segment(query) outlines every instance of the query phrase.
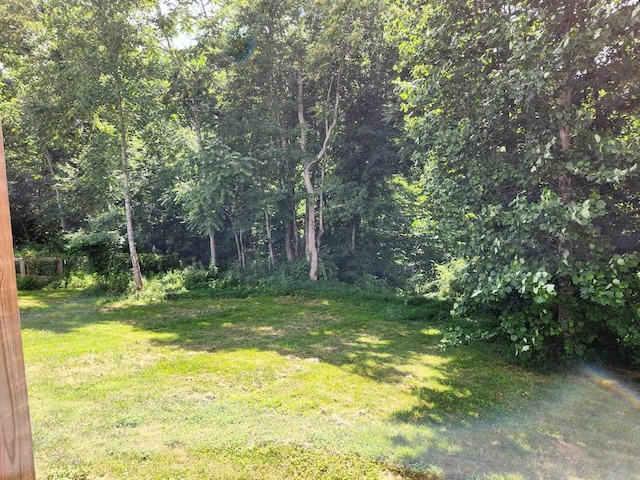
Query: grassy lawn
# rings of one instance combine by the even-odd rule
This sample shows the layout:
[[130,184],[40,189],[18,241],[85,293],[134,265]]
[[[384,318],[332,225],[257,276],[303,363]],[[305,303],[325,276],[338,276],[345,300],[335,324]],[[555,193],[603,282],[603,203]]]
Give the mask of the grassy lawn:
[[483,478],[490,479],[615,479],[640,478],[640,404],[633,388],[607,374],[589,369],[571,376],[545,376],[510,365],[485,347],[468,347],[439,351],[438,343],[443,325],[425,313],[421,321],[419,308],[381,300],[304,298],[188,299],[150,304],[142,302],[109,302],[66,291],[21,292],[20,297],[24,344],[38,478],[45,479],[439,479]]

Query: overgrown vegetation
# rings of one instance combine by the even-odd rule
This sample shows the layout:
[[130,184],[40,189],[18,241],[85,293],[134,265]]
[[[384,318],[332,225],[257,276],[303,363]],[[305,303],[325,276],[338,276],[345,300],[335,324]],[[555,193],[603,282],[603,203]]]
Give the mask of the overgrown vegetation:
[[[377,295],[395,292],[450,299],[455,319],[447,339],[450,345],[480,339],[501,342],[522,360],[550,366],[588,359],[628,365],[640,364],[639,187],[640,136],[639,47],[640,6],[630,1],[501,2],[372,0],[219,0],[158,2],[153,0],[45,0],[0,3],[0,115],[5,132],[13,232],[18,248],[53,254],[68,261],[67,276],[50,284],[73,285],[90,280],[92,292],[155,298],[188,294],[247,295],[342,288],[341,282]],[[22,278],[20,288],[37,288],[49,280]],[[305,278],[322,284],[312,288]]]
[[550,363],[600,355],[628,364],[640,362],[638,222],[639,100],[638,86],[640,6],[626,2],[517,2],[490,5],[464,1],[435,0],[419,6],[397,1],[396,23],[392,31],[400,45],[401,90],[409,134],[416,144],[415,160],[424,166],[425,186],[434,230],[451,256],[464,262],[455,279],[458,297],[453,314],[463,317],[490,313],[495,320],[482,332],[469,325],[464,334],[503,339],[522,357]]

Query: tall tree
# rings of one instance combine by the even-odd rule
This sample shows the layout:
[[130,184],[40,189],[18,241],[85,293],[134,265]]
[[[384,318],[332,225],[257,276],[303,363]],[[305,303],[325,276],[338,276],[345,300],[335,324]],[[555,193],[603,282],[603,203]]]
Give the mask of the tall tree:
[[208,235],[210,240],[210,266],[216,267],[216,252],[214,240],[214,233],[221,229],[224,224],[226,209],[228,211],[236,190],[243,180],[249,175],[251,166],[250,159],[230,150],[227,146],[221,143],[217,138],[208,135],[203,139],[199,139],[191,156],[185,158],[183,169],[183,180],[175,188],[177,201],[185,208],[188,223],[193,230]]
[[[11,155],[15,157],[10,163],[9,175],[13,186],[13,208],[23,225],[32,223],[34,228],[17,228],[18,238],[38,240],[54,237],[56,230],[65,229],[66,225],[63,191],[60,184],[59,169],[66,150],[73,149],[75,130],[70,117],[64,110],[66,106],[56,87],[60,84],[56,59],[52,52],[52,39],[47,28],[47,9],[41,5],[13,2],[2,7],[2,48],[0,52],[0,63],[3,67],[0,76],[5,77],[0,95],[0,102],[4,102],[4,111],[8,119],[9,138],[12,143]],[[58,223],[57,229],[50,221],[55,215]],[[29,210],[32,215],[24,215]],[[51,191],[55,200],[51,199]]]
[[[281,247],[288,261],[293,261],[299,254],[298,218],[297,205],[300,201],[298,173],[300,154],[296,149],[295,70],[295,40],[299,27],[299,14],[293,1],[281,2],[262,1],[253,3],[251,8],[230,2],[222,13],[226,31],[220,39],[223,53],[217,64],[226,74],[226,84],[221,94],[220,134],[233,149],[241,151],[255,159],[253,178],[253,192],[258,190],[265,195],[257,203],[263,207],[253,216],[264,220],[264,233],[280,227],[284,230]],[[271,216],[278,223],[271,225]],[[268,217],[263,216],[267,209]]]
[[[229,109],[237,113],[235,125],[243,126],[247,132],[245,143],[260,151],[251,153],[256,159],[275,157],[280,159],[280,173],[285,180],[275,183],[288,200],[289,212],[294,211],[298,196],[295,190],[302,187],[305,210],[304,232],[305,248],[310,265],[309,278],[318,279],[320,244],[324,228],[322,179],[345,113],[365,91],[360,87],[365,81],[366,73],[381,37],[370,32],[381,32],[380,14],[385,2],[324,2],[302,1],[278,2],[263,0],[250,6],[229,3],[226,17],[232,19],[228,52],[237,60],[229,84]],[[290,247],[293,222],[285,220],[289,215],[277,215],[286,223],[285,250],[289,259],[293,257]],[[261,172],[273,172],[273,162],[267,162]],[[264,124],[269,123],[269,128],[255,128],[258,122]],[[292,181],[295,168],[300,176],[298,181]],[[220,125],[228,126],[232,112]]]
[[58,51],[72,76],[69,87],[73,89],[82,108],[81,114],[92,124],[93,129],[111,137],[118,144],[127,238],[135,284],[139,290],[143,287],[134,234],[130,172],[130,152],[132,139],[136,134],[136,128],[143,124],[157,106],[157,99],[163,88],[154,69],[158,67],[160,49],[151,22],[154,11],[152,2],[129,0],[108,1],[104,0],[93,0],[89,2],[65,2],[52,6],[59,11],[55,23]]

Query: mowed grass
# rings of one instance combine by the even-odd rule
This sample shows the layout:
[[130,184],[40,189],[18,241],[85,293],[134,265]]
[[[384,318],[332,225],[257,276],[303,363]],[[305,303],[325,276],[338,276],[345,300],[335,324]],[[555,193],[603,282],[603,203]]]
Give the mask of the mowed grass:
[[443,352],[437,347],[444,324],[426,310],[388,299],[269,297],[237,299],[187,299],[151,304],[140,301],[106,301],[67,291],[21,292],[20,297],[25,355],[38,479],[113,479],[535,479],[640,478],[640,403],[633,387],[608,374],[591,370],[569,376],[545,376],[509,364],[486,346],[455,348]]

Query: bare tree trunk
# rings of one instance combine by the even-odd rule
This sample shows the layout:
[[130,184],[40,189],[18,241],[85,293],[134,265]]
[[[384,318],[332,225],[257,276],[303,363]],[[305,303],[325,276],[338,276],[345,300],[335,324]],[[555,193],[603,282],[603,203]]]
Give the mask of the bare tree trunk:
[[275,262],[275,258],[272,239],[271,222],[270,217],[267,211],[265,211],[266,233],[267,231],[268,248],[270,263],[270,267],[275,267],[276,263]]
[[351,223],[351,240],[350,251],[351,253],[355,253],[356,249],[356,245],[357,233],[359,222],[359,217],[355,215]]
[[[565,173],[561,173],[558,179],[558,194],[565,205],[570,203],[572,184],[571,177]],[[569,317],[569,310],[566,305],[566,302],[561,298],[557,308],[557,319],[558,323],[562,328],[565,335],[568,335]],[[560,139],[561,151],[567,155],[571,148],[571,130],[569,125],[560,125],[558,134]],[[558,253],[561,261],[570,255],[568,240],[564,235],[560,234],[558,238]],[[570,279],[565,276],[561,276],[558,280],[558,291],[561,296],[567,296],[571,295],[571,286]],[[561,96],[557,102],[561,105],[567,107],[571,106],[572,91],[568,88]]]
[[128,171],[128,159],[127,148],[126,129],[124,119],[123,101],[118,91],[117,97],[118,119],[118,126],[120,138],[121,161],[122,167],[125,208],[126,225],[128,244],[135,284],[137,289],[141,290],[143,286],[141,272],[135,242],[132,214],[131,200]]
[[301,257],[300,238],[298,231],[298,227],[296,219],[296,211],[294,207],[293,214],[291,222],[291,225],[294,243],[294,255],[296,259]]
[[242,230],[236,230],[235,226],[231,217],[230,213],[228,211],[228,217],[231,223],[231,226],[234,233],[234,238],[236,243],[238,259],[240,266],[243,271],[245,268],[245,263],[244,246],[242,238],[243,232]]
[[211,268],[216,268],[217,266],[216,253],[215,234],[213,230],[210,230],[209,233],[210,258],[210,264]]
[[[310,264],[309,278],[315,282],[318,278],[317,273],[319,260],[316,242],[315,209],[315,191],[311,177],[312,173],[311,171],[317,160],[313,158],[305,159],[303,174],[305,189],[307,193],[306,204],[305,235],[305,250],[307,258]],[[304,112],[302,52],[298,51],[298,58],[297,81],[297,106],[298,120],[300,128],[300,149],[306,153],[307,141],[307,126]]]
[[60,222],[62,230],[66,230],[63,206],[60,191],[57,184],[55,180],[55,172],[51,155],[51,153],[47,147],[43,146],[42,148],[43,154],[53,181],[53,186],[56,198],[57,205],[58,209]]
[[241,266],[242,266],[242,255],[240,242],[238,236],[238,232],[234,229],[233,228],[235,242],[236,242],[238,261]]
[[[306,204],[307,208],[306,249],[310,265],[309,278],[316,282],[318,278],[319,254],[316,230],[316,193],[312,178],[312,169],[325,156],[334,130],[338,120],[341,78],[341,68],[335,75],[336,84],[333,105],[333,114],[331,124],[328,117],[325,121],[325,137],[320,151],[312,158],[305,160],[303,175],[305,187],[307,193]],[[300,141],[300,148],[305,153],[307,140],[306,123],[304,115],[303,80],[302,55],[299,50],[298,57],[297,81],[298,85],[297,97],[298,119],[301,128]],[[333,91],[334,78],[332,78],[327,93],[327,105],[329,104]]]
[[307,194],[306,247],[307,256],[310,266],[309,279],[316,281],[318,278],[317,274],[319,262],[318,250],[316,240],[316,229],[315,220],[316,214],[315,201],[315,192],[311,176],[311,169],[315,162],[307,162],[304,168],[304,180]]
[[245,258],[245,249],[243,241],[243,230],[240,230],[239,234],[241,258],[241,266],[244,271],[246,267]]
[[292,248],[293,238],[293,221],[288,221],[285,228],[285,252],[288,264],[289,263],[293,262],[294,258],[294,253]]

